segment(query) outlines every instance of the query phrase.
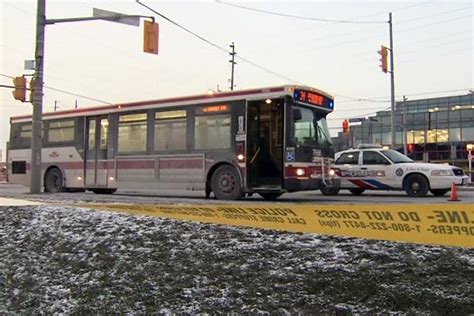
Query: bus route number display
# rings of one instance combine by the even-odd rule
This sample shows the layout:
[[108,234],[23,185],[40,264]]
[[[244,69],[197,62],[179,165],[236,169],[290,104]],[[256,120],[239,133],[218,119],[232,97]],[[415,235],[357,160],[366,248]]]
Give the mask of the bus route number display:
[[294,97],[295,101],[299,101],[300,102],[323,107],[328,108],[332,110],[333,108],[333,101],[328,99],[321,95],[314,92],[303,90],[295,89],[294,93]]

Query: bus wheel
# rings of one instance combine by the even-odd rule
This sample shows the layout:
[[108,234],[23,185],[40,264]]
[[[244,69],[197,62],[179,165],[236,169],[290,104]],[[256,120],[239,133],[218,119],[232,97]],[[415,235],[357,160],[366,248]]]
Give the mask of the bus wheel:
[[320,188],[321,193],[326,196],[334,196],[339,194],[340,188],[338,187],[328,187],[324,186]]
[[96,194],[111,194],[115,193],[117,189],[92,189],[91,191]]
[[266,200],[274,200],[281,196],[284,193],[280,192],[262,192],[258,194],[263,197]]
[[45,192],[54,193],[63,192],[65,188],[63,186],[63,179],[62,174],[60,170],[56,168],[51,168],[53,169],[48,170],[45,176],[44,183]]
[[211,187],[214,194],[218,199],[227,200],[233,200],[240,199],[243,195],[243,191],[240,184],[240,178],[233,166],[225,165],[220,167],[216,170],[212,176],[211,181]]
[[423,176],[419,174],[409,175],[408,177],[404,182],[404,188],[407,194],[412,197],[422,197],[426,196],[429,189],[429,185],[427,179]]
[[352,195],[356,195],[357,196],[362,195],[362,194],[365,190],[366,189],[354,188],[353,189],[349,189],[349,190]]

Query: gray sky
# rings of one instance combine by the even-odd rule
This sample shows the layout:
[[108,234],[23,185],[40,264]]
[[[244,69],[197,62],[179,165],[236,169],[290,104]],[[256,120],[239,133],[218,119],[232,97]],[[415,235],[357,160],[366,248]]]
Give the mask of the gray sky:
[[[340,128],[343,119],[376,112],[390,107],[390,76],[380,71],[377,51],[381,45],[389,46],[388,23],[332,23],[278,16],[234,7],[214,1],[166,1],[142,0],[142,2],[215,44],[228,49],[234,41],[238,55],[273,72],[266,71],[238,59],[235,78],[235,90],[299,82],[328,92],[336,96],[335,111],[329,118],[331,132],[334,136]],[[230,66],[228,54],[183,31],[162,18],[157,18],[160,28],[159,55],[142,53],[142,28],[101,21],[48,25],[46,31],[45,66],[45,86],[81,95],[76,96],[45,88],[44,112],[52,111],[56,100],[60,110],[73,109],[76,99],[79,107],[204,93],[210,89],[229,90]],[[388,12],[393,12],[396,91],[397,101],[405,94],[410,99],[466,93],[473,88],[473,7],[470,1],[234,1],[227,2],[257,9],[320,19],[383,22],[388,20]],[[36,11],[36,0],[0,0],[1,48],[0,84],[12,85],[10,77],[30,73],[24,70],[24,60],[34,59]],[[83,17],[91,16],[93,7],[129,14],[153,15],[133,0],[109,1],[85,1],[47,0],[47,18]],[[9,116],[31,114],[32,105],[14,100],[10,89],[0,88],[0,149],[4,151],[9,132]],[[359,101],[368,98],[378,101]]]

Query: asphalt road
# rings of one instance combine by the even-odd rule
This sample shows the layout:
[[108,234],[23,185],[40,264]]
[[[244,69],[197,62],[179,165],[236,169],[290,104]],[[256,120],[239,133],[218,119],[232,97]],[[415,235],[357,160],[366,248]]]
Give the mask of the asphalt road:
[[[205,199],[204,192],[197,191],[191,192],[181,191],[163,191],[150,193],[126,191],[118,191],[113,195],[95,194],[91,192],[79,193],[67,193],[51,194],[47,193],[37,194],[29,194],[29,187],[4,183],[0,183],[0,197],[20,198],[23,199],[36,200],[55,203],[67,201],[67,203],[84,202],[131,203],[150,204],[156,203],[165,204],[185,203],[188,204],[233,204],[237,201],[228,201],[218,200],[213,198]],[[324,196],[318,191],[308,191],[293,193],[288,193],[283,195],[275,201],[266,201],[257,194],[238,201],[239,204],[252,203],[296,203],[339,204],[404,204],[408,203],[413,204],[430,204],[459,203],[474,204],[474,187],[462,187],[458,189],[458,197],[460,201],[456,202],[448,201],[450,196],[449,193],[441,197],[436,197],[430,194],[422,198],[415,198],[407,196],[404,191],[367,191],[360,196],[355,196],[346,190],[341,190],[337,196]]]

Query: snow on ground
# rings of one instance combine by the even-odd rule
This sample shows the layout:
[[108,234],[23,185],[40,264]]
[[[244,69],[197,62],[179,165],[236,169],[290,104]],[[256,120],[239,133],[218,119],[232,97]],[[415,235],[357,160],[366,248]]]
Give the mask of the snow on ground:
[[59,313],[102,314],[121,313],[134,314],[155,313],[162,314],[231,313],[291,314],[342,313],[409,313],[474,314],[474,250],[457,248],[428,246],[325,236],[289,233],[186,222],[152,217],[136,216],[61,206],[0,206],[0,313],[43,314]]

